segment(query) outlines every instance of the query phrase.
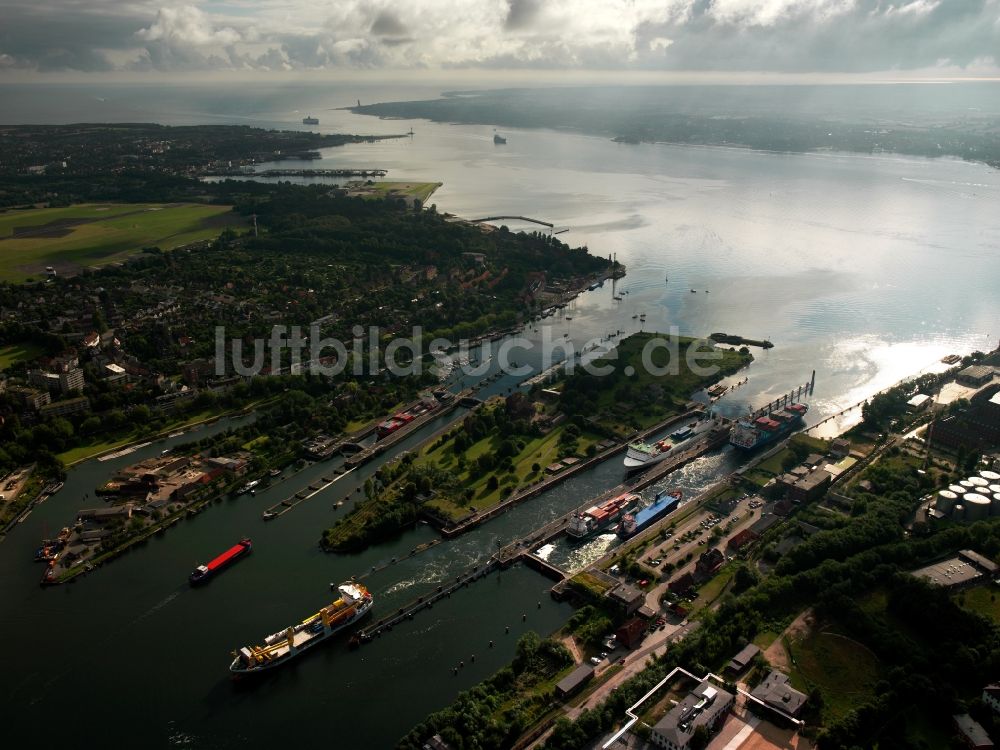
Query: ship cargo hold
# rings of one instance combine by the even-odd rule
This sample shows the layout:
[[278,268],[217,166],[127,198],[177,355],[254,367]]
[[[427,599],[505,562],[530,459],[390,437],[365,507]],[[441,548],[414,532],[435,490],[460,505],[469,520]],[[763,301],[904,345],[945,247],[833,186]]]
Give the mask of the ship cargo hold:
[[252,544],[250,538],[244,538],[238,543],[207,563],[196,568],[189,576],[189,582],[193,585],[199,585],[205,583],[216,574],[242,557],[250,553],[252,549]]
[[290,626],[265,638],[262,645],[243,647],[233,652],[234,657],[230,665],[230,671],[235,675],[246,675],[266,671],[288,662],[347,627],[360,621],[372,608],[374,601],[373,597],[366,587],[359,583],[351,581],[337,586],[339,595],[337,599],[297,625]]
[[566,534],[572,540],[582,540],[618,522],[624,514],[635,508],[640,497],[632,493],[624,493],[604,503],[594,506],[574,515],[570,522]]
[[618,526],[618,534],[622,539],[627,539],[642,531],[674,511],[678,506],[683,493],[679,490],[659,492],[654,501],[649,505],[633,513],[627,513]]

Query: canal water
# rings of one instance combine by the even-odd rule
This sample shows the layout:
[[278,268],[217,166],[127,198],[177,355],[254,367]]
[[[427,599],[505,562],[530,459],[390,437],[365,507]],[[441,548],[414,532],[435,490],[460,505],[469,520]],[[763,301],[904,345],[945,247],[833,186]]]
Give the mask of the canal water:
[[[644,329],[702,335],[721,330],[776,343],[740,375],[751,380],[716,404],[719,410],[733,415],[778,396],[818,373],[809,421],[820,421],[947,354],[996,346],[1000,268],[1000,174],[983,166],[955,161],[837,154],[779,155],[737,150],[615,144],[601,138],[552,131],[506,130],[507,146],[493,146],[491,127],[376,120],[334,108],[354,102],[357,93],[332,86],[236,91],[90,92],[77,87],[62,101],[80,104],[74,111],[58,110],[55,89],[36,99],[10,97],[19,121],[102,121],[225,122],[297,128],[304,113],[319,116],[322,130],[376,133],[416,132],[412,138],[326,150],[318,168],[388,168],[389,179],[442,181],[432,200],[439,210],[464,216],[525,215],[555,223],[563,241],[616,257],[629,267],[626,279],[583,294],[558,317],[548,319],[550,337],[583,344],[618,330],[638,330],[638,313],[648,314]],[[222,501],[73,584],[42,590],[33,554],[39,538],[56,533],[112,471],[185,440],[187,436],[160,442],[113,461],[85,463],[70,470],[65,486],[0,543],[0,637],[7,646],[1,701],[6,735],[17,743],[50,735],[56,725],[93,744],[218,748],[274,747],[292,738],[368,748],[388,747],[412,725],[509,661],[516,637],[529,628],[545,634],[563,623],[571,610],[546,595],[551,582],[520,566],[489,576],[355,652],[341,638],[256,683],[238,687],[227,678],[231,651],[310,615],[329,600],[329,585],[363,573],[383,614],[455,577],[505,543],[622,481],[621,458],[610,460],[475,530],[410,558],[410,550],[437,537],[425,524],[356,555],[325,555],[317,545],[321,530],[347,511],[332,504],[357,492],[385,457],[359,469],[272,523],[260,520],[263,509],[331,473],[339,460],[318,464],[252,496]],[[254,553],[204,588],[192,591],[185,581],[191,569],[247,534],[254,539]],[[668,479],[690,496],[740,463],[731,451],[723,451],[689,465]],[[548,558],[574,569],[602,554],[612,539],[605,535],[576,548],[557,544]],[[403,441],[402,451],[464,413],[458,409]],[[362,100],[413,98],[412,92],[365,92]],[[517,381],[502,377],[482,393],[506,393]],[[824,426],[830,433],[857,417],[857,410]],[[541,354],[534,350],[513,358],[539,367]],[[226,420],[203,429],[226,429]]]

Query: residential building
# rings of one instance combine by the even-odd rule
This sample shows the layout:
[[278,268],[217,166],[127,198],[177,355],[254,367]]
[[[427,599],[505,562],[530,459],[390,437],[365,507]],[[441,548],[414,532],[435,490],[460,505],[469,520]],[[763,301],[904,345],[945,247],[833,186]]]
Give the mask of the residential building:
[[688,750],[696,728],[703,726],[711,735],[718,729],[735,700],[735,696],[705,680],[687,696],[673,707],[652,729],[650,740],[655,746],[664,750]]
[[742,530],[728,540],[727,545],[727,550],[734,554],[737,553],[757,540],[758,536],[750,527]]
[[696,563],[695,568],[697,575],[703,578],[710,577],[721,568],[725,561],[725,557],[721,551],[714,547],[707,550],[700,555]]
[[74,367],[65,370],[58,375],[60,389],[64,394],[82,390],[85,384],[84,373],[82,369],[78,367]]
[[647,627],[647,623],[641,619],[637,618],[632,618],[626,622],[615,631],[617,642],[630,649],[634,649],[640,645],[645,635]]
[[8,389],[8,393],[12,395],[18,403],[25,408],[37,411],[43,406],[50,403],[51,399],[48,392],[40,391],[32,388],[28,388],[21,386],[13,386]]
[[44,416],[64,416],[89,411],[90,407],[89,400],[83,396],[66,399],[49,403],[40,407],[39,413]]

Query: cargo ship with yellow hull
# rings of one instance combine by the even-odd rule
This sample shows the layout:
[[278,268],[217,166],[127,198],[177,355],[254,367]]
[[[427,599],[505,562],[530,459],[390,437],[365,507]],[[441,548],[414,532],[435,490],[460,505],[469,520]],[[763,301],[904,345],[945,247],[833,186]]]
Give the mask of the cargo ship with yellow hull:
[[374,602],[373,596],[362,584],[352,581],[338,585],[339,598],[300,623],[266,637],[260,646],[245,646],[232,653],[234,657],[229,670],[236,676],[259,673],[287,663],[307,650],[349,626],[358,622],[369,612]]

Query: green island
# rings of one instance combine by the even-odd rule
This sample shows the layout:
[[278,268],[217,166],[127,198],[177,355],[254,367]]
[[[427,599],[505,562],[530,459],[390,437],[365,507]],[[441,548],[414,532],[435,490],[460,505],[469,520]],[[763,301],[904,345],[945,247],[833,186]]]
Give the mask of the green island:
[[[612,353],[594,362],[594,368],[607,368],[606,374],[595,374],[578,367],[570,374],[562,373],[556,382],[493,400],[464,418],[463,423],[381,470],[367,489],[366,500],[321,535],[324,549],[341,552],[359,549],[402,530],[424,516],[443,527],[451,527],[571,469],[640,430],[647,429],[688,410],[689,395],[748,364],[753,358],[746,350],[716,349],[703,340],[645,332],[635,334],[618,342]],[[697,376],[688,365],[688,352],[715,355],[709,362],[717,368],[712,375]],[[648,347],[652,365],[667,370],[673,355],[677,371],[659,375],[643,366],[643,351]],[[674,344],[676,353],[672,355],[667,345]]]

